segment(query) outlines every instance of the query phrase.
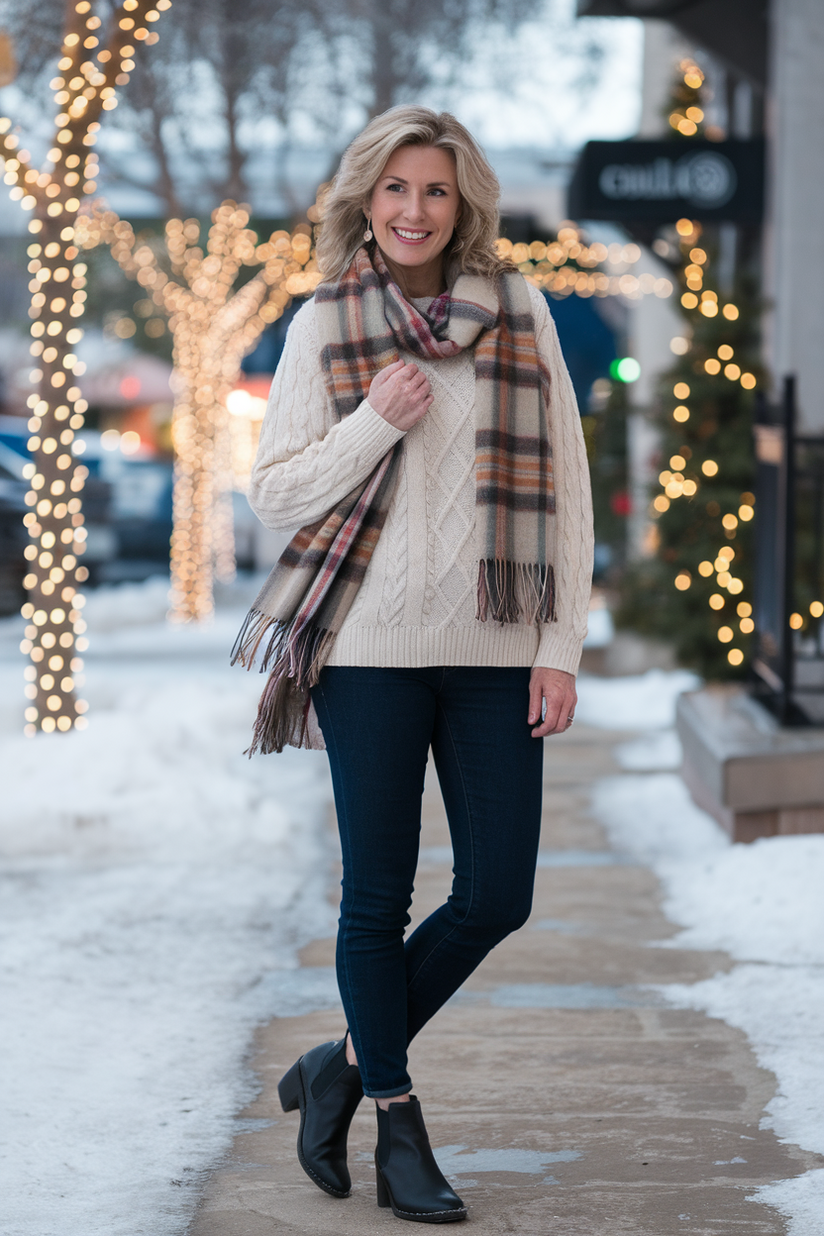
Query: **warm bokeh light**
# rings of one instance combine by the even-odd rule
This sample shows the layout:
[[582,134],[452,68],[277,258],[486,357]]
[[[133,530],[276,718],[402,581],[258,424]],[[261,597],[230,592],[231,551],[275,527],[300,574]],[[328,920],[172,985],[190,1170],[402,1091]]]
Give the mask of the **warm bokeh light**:
[[555,241],[514,242],[500,237],[496,243],[497,254],[512,261],[532,284],[559,297],[566,297],[573,294],[583,297],[621,296],[630,300],[637,300],[649,295],[667,299],[674,293],[674,286],[669,279],[646,273],[636,276],[628,270],[641,259],[641,248],[633,243],[605,245],[599,241],[589,245],[578,226],[569,220],[561,224]]
[[[213,613],[214,580],[227,581],[234,577],[235,565],[231,493],[233,485],[245,486],[256,447],[263,402],[235,388],[242,359],[268,324],[278,319],[293,297],[311,295],[321,278],[315,258],[312,222],[297,225],[291,233],[278,229],[263,243],[249,226],[249,208],[227,200],[213,212],[210,229],[203,237],[198,219],[170,219],[162,242],[137,237],[129,224],[103,208],[93,209],[79,224],[79,242],[84,249],[105,242],[122,269],[139,283],[154,312],[166,315],[173,340],[173,354],[178,386],[173,413],[172,434],[176,458],[171,558],[172,586],[170,618],[179,622],[200,621]],[[124,452],[140,449],[140,442],[123,435],[119,446]],[[257,267],[256,273],[236,290],[238,274],[247,267]],[[310,209],[309,220],[317,221],[317,207]],[[138,301],[140,317],[148,306]]]
[[[86,368],[73,351],[84,335],[76,321],[84,316],[87,297],[87,264],[81,260],[75,229],[82,196],[96,191],[99,162],[95,151],[102,113],[117,106],[116,87],[128,83],[135,49],[116,22],[106,47],[91,32],[102,25],[86,0],[68,6],[57,76],[51,82],[56,109],[54,138],[41,169],[33,168],[31,154],[23,149],[9,117],[0,118],[0,148],[11,198],[34,215],[27,224],[31,240],[27,247],[30,301],[32,370],[28,448],[35,460],[23,469],[31,488],[25,499],[29,509],[23,519],[31,540],[25,551],[27,600],[21,611],[26,624],[20,649],[28,658],[24,733],[29,736],[86,728],[87,703],[74,697],[83,663],[73,653],[86,651],[84,598],[78,590],[90,574],[81,561],[88,539],[81,497],[90,470],[80,461],[86,445],[77,436],[88,408],[79,383]],[[162,0],[152,9],[150,0],[124,0],[120,11],[133,10],[136,21],[154,20],[172,1]],[[158,33],[145,30],[145,44],[157,43]],[[63,659],[71,663],[72,674],[58,673]]]

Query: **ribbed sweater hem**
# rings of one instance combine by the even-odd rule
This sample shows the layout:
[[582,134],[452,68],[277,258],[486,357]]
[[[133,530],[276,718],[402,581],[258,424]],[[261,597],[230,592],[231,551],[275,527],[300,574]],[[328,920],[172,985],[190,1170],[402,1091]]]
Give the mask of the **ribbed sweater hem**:
[[[535,663],[539,647],[539,632],[533,627],[509,625],[505,626],[476,623],[468,627],[449,627],[439,628],[394,626],[390,627],[355,625],[343,628],[336,639],[326,663],[330,665],[422,668],[441,665],[468,666],[530,667]],[[580,642],[573,638],[567,648],[562,641],[548,654],[542,648],[541,664],[575,674],[580,654]]]

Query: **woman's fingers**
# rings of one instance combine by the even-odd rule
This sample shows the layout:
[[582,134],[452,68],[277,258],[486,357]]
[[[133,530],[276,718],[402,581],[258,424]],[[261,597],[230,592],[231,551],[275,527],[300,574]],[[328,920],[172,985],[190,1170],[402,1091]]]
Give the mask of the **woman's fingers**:
[[570,719],[574,714],[577,699],[574,676],[565,672],[536,666],[530,677],[528,723],[535,726],[531,735],[537,738],[564,732],[569,727]]
[[406,364],[400,360],[381,370],[370,385],[369,400],[373,408],[390,423],[404,431],[410,429],[425,413],[433,401],[429,381],[414,363]]

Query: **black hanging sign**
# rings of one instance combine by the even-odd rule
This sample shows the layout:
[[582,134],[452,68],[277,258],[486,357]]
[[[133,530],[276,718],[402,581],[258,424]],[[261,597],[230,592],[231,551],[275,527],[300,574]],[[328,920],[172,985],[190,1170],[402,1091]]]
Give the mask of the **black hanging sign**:
[[763,216],[764,139],[717,141],[593,141],[586,144],[579,157],[569,189],[568,209],[570,217],[578,220],[597,219],[630,222],[667,223],[683,216],[704,221],[760,222]]

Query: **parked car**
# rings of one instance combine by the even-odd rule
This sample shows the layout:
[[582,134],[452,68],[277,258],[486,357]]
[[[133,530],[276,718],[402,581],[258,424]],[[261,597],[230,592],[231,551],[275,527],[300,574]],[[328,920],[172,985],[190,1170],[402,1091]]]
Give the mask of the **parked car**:
[[0,615],[8,615],[16,612],[25,599],[23,580],[26,570],[23,552],[29,538],[22,521],[25,513],[29,509],[24,500],[30,485],[21,476],[26,460],[0,441]]
[[168,569],[172,528],[173,465],[171,461],[160,459],[121,459],[100,461],[102,473],[112,486],[111,526],[117,538],[117,557],[105,570],[106,579],[141,579]]
[[[119,451],[106,451],[101,445],[101,434],[83,430],[76,438],[76,453],[89,471],[82,494],[87,539],[83,563],[89,570],[89,584],[142,579],[168,569],[172,520],[172,462],[164,459],[126,457]],[[29,487],[22,470],[29,461],[27,421],[16,417],[0,417],[0,609],[4,614],[14,612],[23,600],[22,580],[25,574],[24,548],[29,540],[21,519],[28,509],[24,500]]]

